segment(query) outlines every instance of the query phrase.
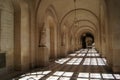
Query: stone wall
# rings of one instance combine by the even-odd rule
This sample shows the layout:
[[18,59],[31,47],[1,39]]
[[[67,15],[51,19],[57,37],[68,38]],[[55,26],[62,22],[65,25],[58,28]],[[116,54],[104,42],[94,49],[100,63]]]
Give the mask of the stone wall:
[[110,35],[112,39],[111,38],[112,47],[110,48],[112,48],[110,52],[112,53],[108,53],[109,55],[112,54],[112,56],[110,56],[112,60],[111,63],[112,61],[112,65],[113,71],[118,72],[120,72],[120,9],[119,11],[120,7],[120,0],[110,0],[106,3],[108,3],[108,7],[109,19],[109,29],[110,27],[111,31],[110,33],[112,33],[108,35]]
[[5,59],[6,57],[6,64],[5,62],[6,66],[6,68],[5,66],[6,70],[9,70],[7,71],[11,70],[10,71],[13,70],[13,60],[14,46],[14,15],[13,10],[11,6],[11,3],[10,5],[8,0],[8,3],[6,0],[1,2],[0,11],[0,17],[1,15],[0,20],[0,52],[2,52],[6,53]]

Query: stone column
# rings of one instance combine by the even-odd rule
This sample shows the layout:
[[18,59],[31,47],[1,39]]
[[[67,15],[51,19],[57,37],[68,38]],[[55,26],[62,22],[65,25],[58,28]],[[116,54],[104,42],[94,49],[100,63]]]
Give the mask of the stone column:
[[66,42],[65,41],[66,37],[64,31],[63,34],[61,36],[62,39],[60,40],[62,40],[61,45],[61,55],[59,56],[63,57],[66,57],[67,53],[66,55],[66,44],[65,46]]

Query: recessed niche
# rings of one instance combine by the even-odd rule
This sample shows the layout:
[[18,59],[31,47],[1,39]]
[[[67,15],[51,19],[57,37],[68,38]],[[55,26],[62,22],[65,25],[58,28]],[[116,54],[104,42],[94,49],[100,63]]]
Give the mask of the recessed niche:
[[6,60],[5,53],[0,53],[0,68],[2,68],[6,67]]

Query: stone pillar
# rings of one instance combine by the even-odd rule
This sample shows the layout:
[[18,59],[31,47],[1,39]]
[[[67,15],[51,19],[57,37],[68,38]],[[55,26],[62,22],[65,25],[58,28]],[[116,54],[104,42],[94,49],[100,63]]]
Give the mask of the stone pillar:
[[61,46],[61,52],[60,56],[62,57],[66,57],[67,56],[66,47],[65,46]]

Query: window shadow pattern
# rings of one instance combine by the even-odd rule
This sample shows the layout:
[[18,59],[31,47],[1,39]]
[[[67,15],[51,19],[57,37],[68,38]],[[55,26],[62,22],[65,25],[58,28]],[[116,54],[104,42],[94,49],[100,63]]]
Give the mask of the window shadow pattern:
[[82,49],[80,50],[68,55],[66,58],[62,58],[57,60],[56,59],[54,63],[49,65],[48,67],[41,70],[41,69],[36,71],[36,69],[34,72],[34,70],[28,73],[26,73],[17,77],[12,79],[13,80],[120,80],[120,74],[118,73],[114,73],[107,70],[106,69],[105,67],[107,67],[107,60],[103,57],[101,57],[99,53],[94,49]]

